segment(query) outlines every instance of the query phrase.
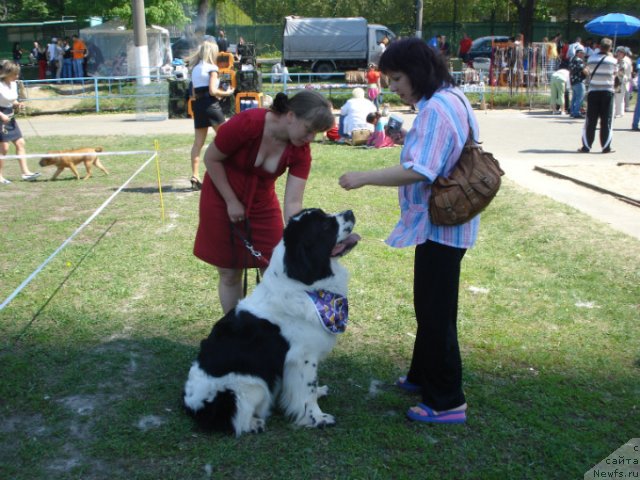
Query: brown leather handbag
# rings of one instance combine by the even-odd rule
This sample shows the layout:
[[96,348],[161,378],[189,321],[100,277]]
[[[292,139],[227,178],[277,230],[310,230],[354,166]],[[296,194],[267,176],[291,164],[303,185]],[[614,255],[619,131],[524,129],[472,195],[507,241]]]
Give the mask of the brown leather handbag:
[[469,135],[459,159],[448,177],[438,176],[431,187],[431,194],[429,204],[429,211],[431,223],[437,225],[458,225],[468,222],[488,206],[499,190],[501,183],[501,176],[505,174],[498,162],[491,153],[485,151],[475,142],[470,120],[469,123]]

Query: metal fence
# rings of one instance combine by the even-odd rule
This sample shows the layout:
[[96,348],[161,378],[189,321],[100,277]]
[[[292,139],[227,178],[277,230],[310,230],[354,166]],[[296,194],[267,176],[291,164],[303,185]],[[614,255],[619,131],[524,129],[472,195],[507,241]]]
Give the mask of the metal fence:
[[[26,115],[44,114],[118,111],[135,111],[138,119],[162,119],[175,116],[186,116],[188,96],[188,82],[169,75],[159,74],[147,77],[128,76],[68,78],[41,80],[25,80],[20,83],[20,98],[26,101]],[[338,107],[349,98],[354,87],[366,88],[363,72],[354,77],[352,72],[327,74],[291,73],[287,75],[263,73],[261,93],[272,98],[279,92],[293,92],[305,89],[317,90],[325,95]],[[488,72],[470,72],[466,70],[453,70],[453,77],[462,90],[478,99],[482,103],[492,104],[496,95],[518,98],[519,106],[531,105],[533,96],[544,97],[550,95],[546,80],[533,85],[526,80],[523,84],[521,75],[492,75]],[[524,71],[525,80],[530,78],[529,72]],[[383,88],[383,94],[391,93],[387,88]]]

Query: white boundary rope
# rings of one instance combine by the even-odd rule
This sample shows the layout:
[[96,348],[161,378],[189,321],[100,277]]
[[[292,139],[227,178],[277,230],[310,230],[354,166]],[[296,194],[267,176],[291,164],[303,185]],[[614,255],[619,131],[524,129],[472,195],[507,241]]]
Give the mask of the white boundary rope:
[[[94,155],[92,152],[76,153],[61,151],[54,153],[39,154],[7,155],[0,157],[3,159],[35,158],[47,158],[63,156],[76,157],[83,157],[89,155]],[[104,151],[95,153],[95,156],[112,156],[121,155],[144,154],[151,154],[156,152],[148,150],[141,150],[139,151],[129,151],[107,152]]]
[[[8,296],[0,305],[0,311],[4,309],[38,274],[50,261],[57,256],[59,252],[63,250],[70,242],[106,208],[109,204],[135,177],[153,160],[158,156],[157,152],[146,151],[145,153],[154,153],[151,157],[127,180],[79,227],[38,267]],[[134,153],[144,153],[141,151]]]

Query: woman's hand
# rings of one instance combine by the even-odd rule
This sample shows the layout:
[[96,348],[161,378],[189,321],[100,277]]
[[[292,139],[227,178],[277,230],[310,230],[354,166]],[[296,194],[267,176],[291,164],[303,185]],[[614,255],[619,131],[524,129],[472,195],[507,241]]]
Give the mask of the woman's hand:
[[227,211],[231,222],[234,223],[243,221],[245,218],[245,210],[244,205],[238,200],[227,203]]
[[339,177],[339,185],[346,190],[349,190],[359,188],[366,184],[365,179],[365,172],[348,172]]

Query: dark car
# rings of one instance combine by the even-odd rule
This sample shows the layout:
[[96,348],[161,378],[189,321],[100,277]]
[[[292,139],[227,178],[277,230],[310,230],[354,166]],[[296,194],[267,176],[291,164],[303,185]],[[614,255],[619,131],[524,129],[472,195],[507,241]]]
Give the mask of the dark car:
[[193,37],[182,37],[174,42],[171,46],[172,53],[173,59],[185,59],[188,55],[196,50],[199,45],[199,43],[197,39]]
[[480,37],[474,40],[468,53],[469,62],[479,57],[491,58],[492,50],[492,40],[495,42],[509,42],[509,36],[485,36],[484,37]]

